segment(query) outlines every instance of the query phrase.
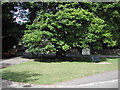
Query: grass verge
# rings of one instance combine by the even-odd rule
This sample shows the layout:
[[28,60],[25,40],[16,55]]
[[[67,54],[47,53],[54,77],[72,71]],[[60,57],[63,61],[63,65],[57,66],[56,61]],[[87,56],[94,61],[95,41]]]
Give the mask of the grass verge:
[[2,69],[1,71],[2,73],[2,78],[8,80],[12,80],[12,81],[28,83],[33,84],[52,84],[65,81],[68,80],[77,79],[75,78],[80,78],[91,75],[99,73],[101,73],[116,70],[118,69],[118,58],[106,58],[106,61],[103,62],[108,62],[112,64],[96,64],[88,62],[56,62],[47,63],[45,62],[38,62],[32,61],[24,63],[17,65]]

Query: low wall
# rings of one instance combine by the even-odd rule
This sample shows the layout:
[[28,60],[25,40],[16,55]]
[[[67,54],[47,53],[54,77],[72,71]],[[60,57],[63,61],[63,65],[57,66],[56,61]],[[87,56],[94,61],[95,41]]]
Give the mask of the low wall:
[[[110,56],[115,55],[116,55],[120,56],[120,49],[105,49],[101,50],[90,50],[90,56],[93,55],[112,55]],[[23,52],[19,52],[15,55],[26,57],[32,58],[41,57],[41,56],[43,57],[47,56],[45,57],[55,57],[55,54],[41,54],[33,55],[29,53]],[[69,56],[74,57],[79,57],[84,58],[85,57],[89,59],[89,55],[82,55],[81,52],[82,54],[81,50],[73,49],[74,50],[71,49],[70,51],[66,53],[66,57],[67,56],[71,57]]]
[[[90,54],[93,55],[120,55],[120,49],[104,49],[100,50],[90,50]],[[78,55],[82,55],[82,50],[76,49],[72,49],[68,51],[67,50],[67,54],[73,54]]]
[[100,50],[92,50],[90,51],[92,55],[120,55],[120,49],[104,49]]

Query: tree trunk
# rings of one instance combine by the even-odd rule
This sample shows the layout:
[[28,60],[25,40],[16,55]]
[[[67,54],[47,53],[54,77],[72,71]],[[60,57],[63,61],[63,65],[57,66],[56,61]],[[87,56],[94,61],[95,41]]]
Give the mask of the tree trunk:
[[65,51],[63,49],[59,49],[56,53],[56,59],[58,60],[62,60],[65,56]]

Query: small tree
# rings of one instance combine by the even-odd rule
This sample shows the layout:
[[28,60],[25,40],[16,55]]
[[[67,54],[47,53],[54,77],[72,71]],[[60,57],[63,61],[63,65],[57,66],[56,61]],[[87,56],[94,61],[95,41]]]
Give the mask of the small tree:
[[53,14],[48,13],[44,13],[37,17],[36,18],[33,23],[32,25],[28,25],[27,28],[29,30],[26,30],[22,40],[22,43],[27,47],[27,51],[30,52],[37,52],[46,53],[50,53],[52,52],[57,54],[55,55],[59,58],[61,58],[65,56],[65,52],[70,49],[74,47],[85,48],[90,47],[90,46],[93,42],[97,47],[101,47],[101,43],[104,43],[102,42],[99,41],[103,40],[101,41],[106,41],[105,43],[108,43],[108,45],[113,45],[115,44],[115,40],[114,42],[111,37],[112,37],[108,30],[104,30],[106,25],[103,20],[91,13],[81,8],[76,9],[74,8],[62,8],[64,9],[60,9],[57,13]]

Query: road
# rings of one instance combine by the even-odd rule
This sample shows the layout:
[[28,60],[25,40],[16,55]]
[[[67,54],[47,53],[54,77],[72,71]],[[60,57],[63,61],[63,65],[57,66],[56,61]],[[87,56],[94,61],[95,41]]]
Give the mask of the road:
[[98,82],[90,83],[86,84],[78,85],[64,86],[56,86],[59,88],[118,88],[118,80],[117,79],[115,80],[106,81]]

